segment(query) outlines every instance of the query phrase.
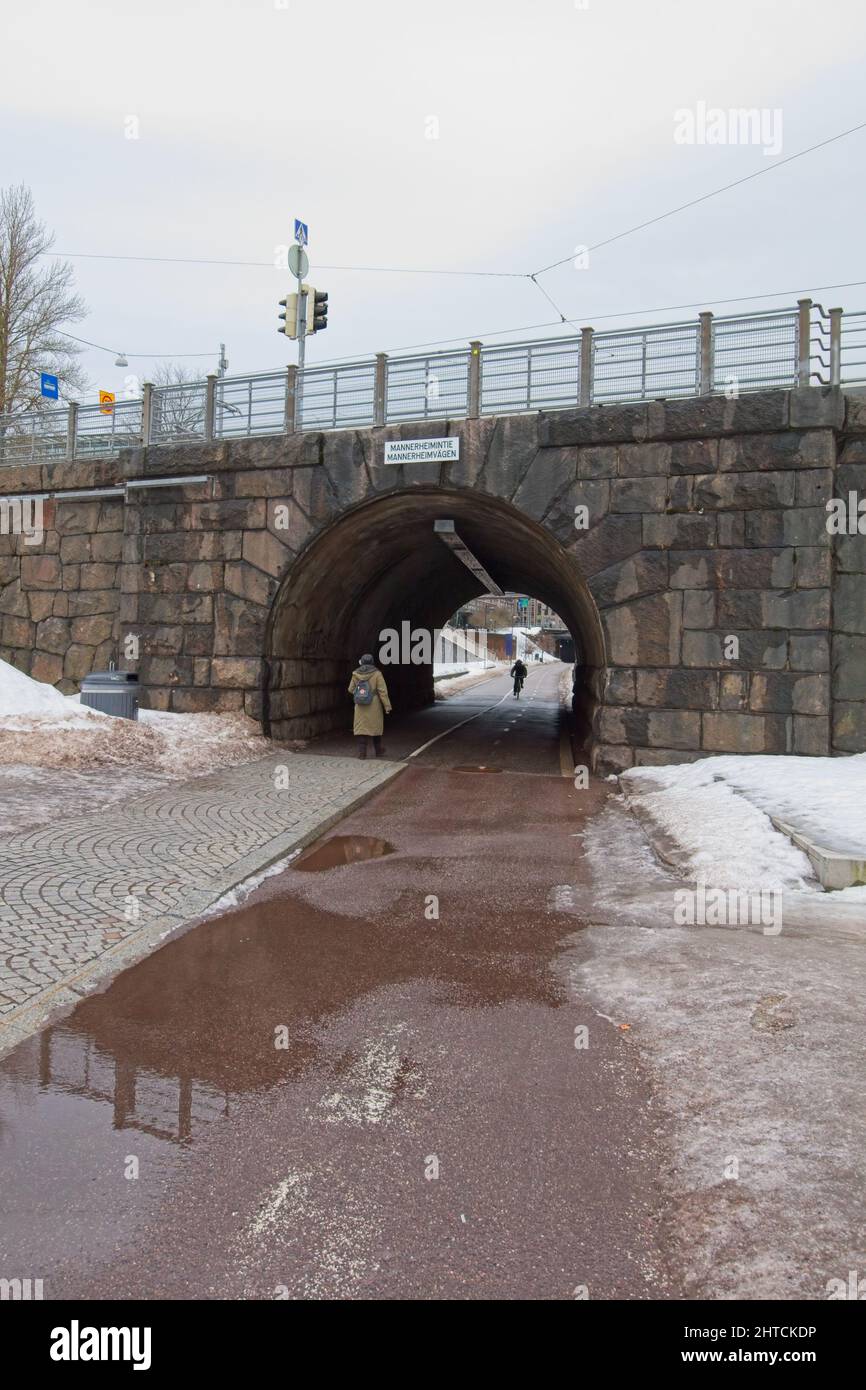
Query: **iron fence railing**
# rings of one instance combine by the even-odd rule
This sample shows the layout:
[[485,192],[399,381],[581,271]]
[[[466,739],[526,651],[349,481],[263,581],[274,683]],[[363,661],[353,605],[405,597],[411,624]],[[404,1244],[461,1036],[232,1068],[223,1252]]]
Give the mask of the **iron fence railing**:
[[575,403],[578,397],[580,380],[581,339],[558,339],[529,344],[505,345],[482,349],[480,353],[480,407],[483,414],[523,412]]
[[277,434],[284,431],[286,416],[286,397],[287,385],[285,372],[275,372],[240,378],[218,378],[214,387],[214,436],[218,438],[245,437],[263,434]]
[[[299,430],[338,429],[372,424],[374,417],[374,402],[376,379],[376,362],[342,364],[329,368],[322,367],[312,368],[304,372],[302,382],[292,372],[295,382],[295,417]],[[291,389],[286,417],[291,425],[292,416]]]
[[119,401],[107,407],[96,405],[79,406],[73,418],[74,452],[76,457],[111,455],[122,448],[133,447],[140,444],[142,439],[142,399]]
[[158,387],[145,384],[142,399],[0,416],[0,465],[112,454],[125,447],[335,429],[562,408],[584,405],[727,394],[814,384],[853,385],[866,382],[866,311],[829,310],[804,298],[793,308],[719,317],[703,312],[696,320],[603,332],[584,327],[578,336],[493,346],[473,342],[463,350],[399,357],[378,354],[374,359],[306,369],[301,378],[295,369]]
[[841,314],[840,337],[840,374],[839,379],[841,386],[866,383],[866,311]]

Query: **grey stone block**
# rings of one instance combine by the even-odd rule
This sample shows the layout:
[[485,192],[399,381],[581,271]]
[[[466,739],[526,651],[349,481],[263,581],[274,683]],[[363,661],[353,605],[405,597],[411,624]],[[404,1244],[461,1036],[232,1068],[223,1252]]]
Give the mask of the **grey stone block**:
[[712,476],[700,475],[695,478],[694,502],[697,508],[742,510],[788,508],[794,505],[795,497],[796,474],[792,472],[742,472],[738,473],[720,473]]
[[750,675],[744,672],[721,672],[720,677],[719,708],[728,711],[739,711],[746,712],[748,708],[749,687]]
[[783,627],[799,629],[827,629],[830,625],[831,602],[829,589],[814,589],[783,593],[764,593],[762,607],[764,627]]
[[765,625],[763,619],[765,592],[762,590],[721,590],[718,595],[718,626],[730,631],[747,628],[759,629]]
[[709,474],[717,471],[719,460],[719,441],[716,437],[708,439],[690,439],[673,441],[670,445],[670,470],[672,474]]
[[830,671],[830,643],[829,636],[824,634],[792,635],[789,640],[789,667],[795,671]]
[[[785,668],[787,656],[787,634],[783,630],[757,631],[740,630],[734,632],[685,630],[682,636],[682,661],[685,666],[729,670],[733,667],[742,670],[776,670]],[[739,645],[739,654],[736,661],[725,656],[726,640],[730,637],[736,637]]]
[[831,431],[817,431],[803,432],[787,431],[782,433],[747,435],[724,439],[720,442],[719,471],[775,471],[833,466],[835,462],[835,441]]
[[653,748],[649,749],[639,748],[635,750],[634,766],[662,766],[678,764],[691,763],[699,760],[705,756],[702,750],[669,749]]
[[683,596],[683,628],[706,629],[716,626],[716,594],[711,590],[686,590]]
[[648,718],[648,740],[651,746],[687,749],[698,749],[701,745],[701,714],[696,710],[681,709],[673,711],[651,711]]
[[665,478],[645,477],[643,478],[619,478],[611,482],[610,503],[610,512],[615,513],[652,512],[663,512],[667,498],[667,484]]
[[841,573],[837,576],[833,599],[833,626],[839,632],[866,634],[866,575]]
[[617,456],[618,452],[616,444],[608,446],[584,447],[578,449],[578,459],[577,468],[578,478],[583,479],[611,478],[617,475]]
[[600,572],[590,579],[590,588],[597,603],[602,607],[623,602],[638,595],[652,593],[666,588],[668,581],[668,555],[663,552],[640,552]]
[[833,694],[836,701],[866,701],[866,637],[859,635],[848,635],[840,634],[833,637],[832,650]]
[[788,751],[786,721],[782,715],[746,714],[719,711],[704,714],[702,718],[703,748],[711,752],[746,753],[783,753]]
[[642,706],[700,710],[717,708],[719,677],[716,671],[650,669],[636,671],[636,703]]
[[593,771],[599,776],[615,775],[634,765],[634,750],[626,745],[617,745],[603,742],[596,745],[592,761]]
[[681,594],[665,593],[635,599],[618,607],[609,609],[601,614],[611,664],[623,666],[670,666],[679,664],[682,608]]
[[574,546],[574,554],[582,574],[587,578],[640,550],[642,545],[641,517],[637,516],[608,516],[604,517],[586,533],[574,532],[578,538]]
[[809,386],[790,390],[789,395],[789,420],[792,428],[816,428],[825,427],[840,431],[845,423],[845,402],[843,393],[839,387],[825,386]]
[[797,475],[796,482],[796,506],[805,508],[822,507],[826,508],[826,503],[834,494],[834,475],[832,469],[807,469]]
[[829,588],[832,580],[832,550],[827,547],[797,547],[794,553],[793,581],[797,588]]
[[718,545],[722,547],[743,547],[746,541],[745,530],[745,514],[741,512],[726,512],[717,514],[718,538]]
[[604,698],[605,703],[609,705],[633,705],[635,701],[635,671],[623,668],[609,668],[606,675]]
[[660,513],[644,515],[642,525],[643,544],[648,547],[669,548],[685,548],[695,547],[702,549],[713,547],[716,539],[717,520],[722,521],[722,517],[696,515],[684,513]]
[[795,755],[812,756],[828,756],[830,752],[830,720],[826,717],[809,717],[795,714],[793,722],[793,751]]
[[539,416],[538,438],[540,446],[576,444],[580,445],[626,441],[647,438],[647,407],[642,405],[598,405],[559,411]]
[[836,540],[835,550],[838,569],[841,571],[862,574],[866,573],[866,533],[850,535],[839,535]]
[[786,672],[756,673],[751,676],[749,699],[749,708],[754,712],[792,713],[817,716],[829,714],[830,705],[830,679],[828,674],[813,674],[803,675]]
[[667,477],[671,471],[671,445],[666,442],[623,443],[618,446],[618,475],[623,478],[636,478],[646,476],[658,476]]
[[701,552],[696,550],[692,552],[686,551],[670,551],[670,585],[672,589],[685,589],[692,590],[715,587],[716,581],[716,573],[715,564],[717,552]]
[[834,704],[833,719],[833,750],[844,753],[858,753],[866,751],[866,703],[862,700],[855,702],[838,701]]

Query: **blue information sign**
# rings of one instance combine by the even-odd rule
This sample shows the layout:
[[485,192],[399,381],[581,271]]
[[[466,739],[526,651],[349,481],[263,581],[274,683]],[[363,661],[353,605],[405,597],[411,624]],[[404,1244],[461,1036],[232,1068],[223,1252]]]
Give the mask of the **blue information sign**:
[[41,396],[51,399],[59,399],[59,382],[57,376],[47,373],[41,373]]

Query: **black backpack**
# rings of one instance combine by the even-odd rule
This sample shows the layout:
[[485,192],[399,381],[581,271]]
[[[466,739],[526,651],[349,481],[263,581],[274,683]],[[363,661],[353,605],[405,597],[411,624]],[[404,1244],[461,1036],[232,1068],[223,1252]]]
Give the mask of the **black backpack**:
[[373,702],[374,692],[370,681],[366,678],[362,678],[357,680],[353,695],[354,703],[358,705],[366,706]]

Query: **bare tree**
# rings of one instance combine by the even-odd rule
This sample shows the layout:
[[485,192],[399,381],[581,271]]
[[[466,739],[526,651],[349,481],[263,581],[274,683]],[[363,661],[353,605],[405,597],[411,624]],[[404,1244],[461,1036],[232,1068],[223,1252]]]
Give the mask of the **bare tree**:
[[40,264],[40,257],[53,245],[53,235],[37,220],[31,191],[24,184],[0,189],[0,414],[21,412],[50,404],[41,394],[40,373],[49,372],[58,377],[61,394],[68,399],[84,391],[87,380],[76,360],[81,350],[59,332],[60,325],[78,322],[87,312],[84,302],[73,290],[73,268],[66,262],[55,260]]
[[181,364],[161,362],[155,368],[151,379],[154,386],[159,388],[154,395],[154,433],[157,437],[184,439],[199,439],[204,437],[205,409],[205,384],[201,377]]

